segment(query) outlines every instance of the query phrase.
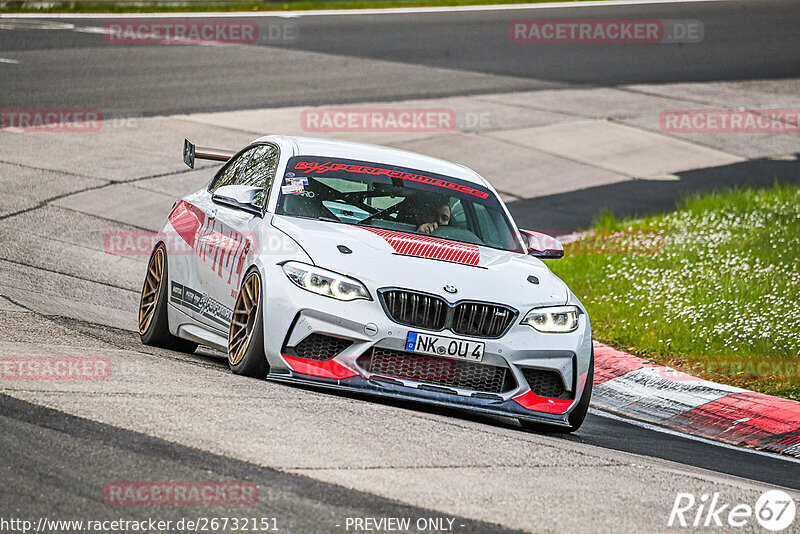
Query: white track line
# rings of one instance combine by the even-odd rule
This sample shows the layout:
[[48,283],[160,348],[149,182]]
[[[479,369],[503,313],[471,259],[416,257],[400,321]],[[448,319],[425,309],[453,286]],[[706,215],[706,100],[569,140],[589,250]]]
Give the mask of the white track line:
[[0,63],[11,64],[18,64],[21,62],[20,61],[12,59],[2,58],[0,58]]
[[118,19],[179,18],[183,19],[194,18],[228,18],[279,17],[290,18],[299,17],[377,15],[468,12],[556,9],[570,9],[594,7],[689,3],[723,2],[728,0],[598,0],[594,1],[570,2],[556,2],[532,4],[481,5],[392,8],[328,10],[241,12],[202,12],[180,13],[126,13],[122,14],[106,13],[40,13],[0,14],[0,19]]
[[592,407],[588,412],[594,415],[634,425],[650,430],[707,444],[757,455],[764,456],[775,459],[800,464],[800,458],[748,448],[689,434],[682,433],[674,430],[638,420],[622,417],[609,412]]

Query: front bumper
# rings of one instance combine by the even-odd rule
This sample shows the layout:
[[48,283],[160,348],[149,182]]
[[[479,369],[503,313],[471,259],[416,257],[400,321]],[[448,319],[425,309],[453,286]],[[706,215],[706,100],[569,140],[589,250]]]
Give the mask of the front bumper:
[[[343,302],[313,294],[296,287],[280,272],[268,289],[264,309],[265,349],[270,365],[269,379],[287,382],[313,383],[321,386],[478,412],[566,426],[568,416],[583,392],[591,356],[590,326],[585,314],[581,315],[579,328],[570,334],[540,334],[527,325],[520,325],[520,316],[502,337],[495,339],[465,336],[446,330],[438,332],[397,324],[389,318],[378,300]],[[375,349],[404,354],[411,358],[420,358],[419,354],[403,352],[409,330],[483,342],[485,346],[483,361],[473,364],[505,368],[506,378],[502,391],[484,391],[389,374],[370,373],[363,359]],[[302,358],[292,350],[313,333],[349,340],[351,344],[330,359]],[[563,382],[564,393],[556,399],[533,392],[522,371],[527,369],[557,373]],[[378,293],[370,288],[373,298]]]

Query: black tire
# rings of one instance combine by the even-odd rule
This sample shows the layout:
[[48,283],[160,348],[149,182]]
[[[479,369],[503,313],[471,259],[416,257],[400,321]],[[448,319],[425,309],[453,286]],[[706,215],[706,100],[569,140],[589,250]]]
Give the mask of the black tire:
[[[231,371],[236,374],[261,379],[265,378],[270,370],[264,351],[263,306],[263,285],[257,269],[251,269],[245,276],[238,293],[232,317],[228,340],[228,361]],[[253,283],[257,289],[254,295]]]
[[570,427],[563,427],[539,423],[520,419],[519,422],[524,429],[538,432],[551,433],[571,433],[577,431],[582,425],[588,412],[593,387],[594,361],[593,348],[592,348],[589,368],[585,387],[579,402],[569,415],[568,420]]
[[[189,353],[193,353],[197,347],[197,343],[174,336],[170,333],[167,313],[168,299],[168,265],[165,246],[161,243],[154,248],[148,263],[148,269],[140,296],[139,319],[139,328],[140,338],[143,344]],[[143,315],[143,308],[147,305],[145,301],[152,295],[152,291],[155,291],[156,298],[150,306],[155,308],[148,321]],[[157,266],[160,261],[160,268]]]

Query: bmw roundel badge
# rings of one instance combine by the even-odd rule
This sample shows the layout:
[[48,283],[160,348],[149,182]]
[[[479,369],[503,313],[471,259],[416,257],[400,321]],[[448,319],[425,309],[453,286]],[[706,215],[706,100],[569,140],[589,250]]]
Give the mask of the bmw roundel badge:
[[457,293],[457,291],[458,291],[456,287],[452,285],[445,285],[444,287],[443,285],[444,292],[445,291],[452,294]]

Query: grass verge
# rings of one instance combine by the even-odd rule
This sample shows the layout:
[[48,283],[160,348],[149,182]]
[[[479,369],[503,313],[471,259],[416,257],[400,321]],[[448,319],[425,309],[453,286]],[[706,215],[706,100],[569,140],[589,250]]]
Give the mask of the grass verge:
[[638,220],[616,221],[613,216],[605,213],[583,239],[567,245],[565,258],[550,265],[554,272],[567,282],[585,305],[592,320],[594,336],[599,341],[704,378],[800,401],[800,186],[778,186],[763,190],[731,190],[688,199],[677,212]]
[[132,13],[172,12],[177,13],[200,12],[243,12],[336,9],[363,9],[409,7],[427,7],[479,5],[496,5],[526,3],[534,4],[549,2],[575,2],[587,0],[298,0],[285,2],[277,1],[253,1],[249,2],[236,0],[211,2],[185,2],[181,1],[165,2],[88,1],[80,2],[65,1],[40,2],[0,0],[0,13]]

